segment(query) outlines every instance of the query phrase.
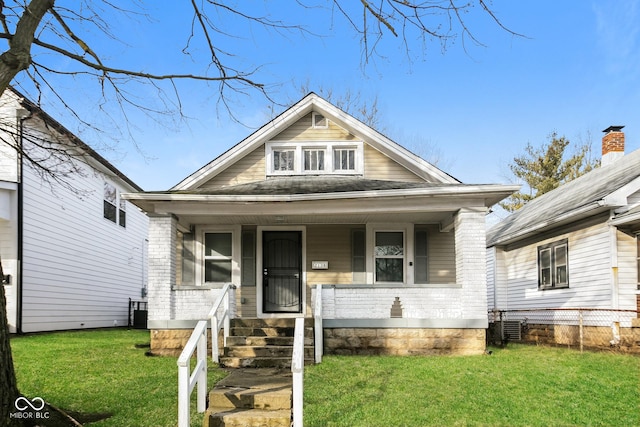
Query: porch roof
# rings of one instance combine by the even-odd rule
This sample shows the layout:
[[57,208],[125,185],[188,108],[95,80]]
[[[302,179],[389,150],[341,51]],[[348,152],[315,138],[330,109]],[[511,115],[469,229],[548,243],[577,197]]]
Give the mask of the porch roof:
[[[221,221],[262,223],[271,221],[268,216],[285,216],[297,222],[355,222],[393,219],[398,220],[413,221],[418,218],[441,221],[463,207],[489,207],[518,189],[519,186],[494,184],[480,185],[370,180],[353,177],[315,177],[279,177],[257,182],[217,188],[122,194],[126,198],[148,213],[172,213],[180,216],[181,220],[195,222],[206,217],[207,221]],[[438,213],[427,217],[425,213]]]
[[358,177],[344,176],[339,177],[321,176],[292,176],[271,178],[261,181],[215,188],[204,188],[182,191],[167,191],[166,194],[198,194],[221,195],[252,195],[256,196],[267,195],[316,194],[347,193],[376,191],[418,189],[444,189],[449,187],[458,190],[466,185],[460,184],[447,184],[423,182],[409,182],[363,179]]
[[256,182],[213,188],[202,188],[190,190],[174,190],[123,194],[123,198],[130,200],[147,212],[152,212],[149,202],[185,201],[198,202],[295,201],[312,200],[353,199],[377,197],[437,196],[442,197],[471,197],[484,200],[483,206],[489,207],[518,190],[519,185],[483,184],[453,184],[375,180],[352,177],[278,177]]

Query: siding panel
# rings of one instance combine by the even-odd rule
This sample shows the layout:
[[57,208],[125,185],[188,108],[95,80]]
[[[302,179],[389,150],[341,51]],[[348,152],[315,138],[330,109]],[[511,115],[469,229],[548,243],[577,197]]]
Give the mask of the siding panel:
[[[504,270],[506,274],[506,284],[507,290],[506,301],[500,301],[498,309],[554,308],[602,308],[611,306],[611,289],[609,227],[605,224],[599,224],[577,231],[562,235],[520,248],[504,252]],[[537,246],[567,238],[569,246],[569,288],[538,291],[537,264]]]
[[258,148],[228,168],[212,179],[202,185],[201,188],[217,188],[225,186],[255,182],[264,180],[266,176],[265,163],[265,148],[263,144],[262,146]]
[[423,182],[424,180],[389,158],[365,143],[364,148],[364,177],[368,179],[373,179],[399,181],[418,182]]
[[103,187],[105,179],[114,184],[119,194],[128,190],[81,163],[85,176],[75,176],[67,179],[76,191],[60,186],[54,182],[50,185],[41,183],[37,174],[29,168],[24,169],[24,225],[23,332],[101,327],[122,326],[127,324],[129,298],[139,300],[146,281],[146,245],[148,218],[129,202],[125,202],[127,219],[126,228],[113,223],[103,217]]
[[329,126],[325,129],[312,128],[312,113],[309,113],[292,125],[280,133],[271,140],[276,141],[321,141],[356,140],[356,137],[344,129],[340,127],[331,121],[329,121]]
[[[307,275],[307,286],[318,284],[352,284],[351,261],[351,231],[354,226],[346,225],[316,225],[307,227],[307,263],[306,267]],[[311,262],[316,260],[329,261],[329,270],[311,270]],[[310,290],[306,295],[311,295]]]

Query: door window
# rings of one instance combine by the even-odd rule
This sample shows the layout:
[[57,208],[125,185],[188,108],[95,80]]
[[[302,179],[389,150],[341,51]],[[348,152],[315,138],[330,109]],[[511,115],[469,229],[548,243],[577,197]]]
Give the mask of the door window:
[[404,246],[404,233],[401,231],[379,231],[375,233],[375,246],[374,250],[375,264],[375,282],[393,282],[402,283],[404,279],[404,257],[405,253]]

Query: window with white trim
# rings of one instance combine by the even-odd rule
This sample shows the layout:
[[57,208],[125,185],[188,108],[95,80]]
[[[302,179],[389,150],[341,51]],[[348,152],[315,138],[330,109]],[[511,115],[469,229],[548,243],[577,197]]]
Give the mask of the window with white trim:
[[325,148],[308,148],[303,150],[304,154],[304,171],[324,171],[325,169],[324,163],[325,153]]
[[229,283],[232,279],[232,263],[233,257],[232,248],[233,234],[230,232],[204,232],[204,283]]
[[549,289],[566,288],[569,286],[568,270],[568,242],[566,238],[562,240],[538,247],[538,285],[541,290]]
[[267,169],[267,175],[291,175],[320,174],[355,175],[363,173],[364,151],[362,142],[342,141],[330,141],[324,142],[311,141],[307,142],[290,143],[272,142],[265,144],[265,153]]
[[295,170],[295,150],[287,149],[278,149],[273,151],[273,162],[272,166],[274,171],[282,171],[286,172]]
[[120,198],[117,190],[115,186],[107,182],[104,182],[103,211],[103,217],[108,220],[123,227],[126,227],[126,202],[124,199]]
[[328,128],[329,125],[328,120],[325,116],[319,113],[313,111],[312,116],[312,127],[315,128],[319,128],[324,129]]
[[376,283],[403,283],[404,279],[404,266],[405,262],[404,235],[404,231],[375,231],[374,258],[374,279]]
[[356,149],[349,147],[345,148],[334,148],[333,152],[334,164],[334,171],[354,171],[356,163]]

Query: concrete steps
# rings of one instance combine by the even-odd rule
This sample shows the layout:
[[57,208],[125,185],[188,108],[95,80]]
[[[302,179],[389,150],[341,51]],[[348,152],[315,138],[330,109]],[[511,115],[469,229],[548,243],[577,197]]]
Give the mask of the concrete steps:
[[209,406],[204,419],[204,427],[249,427],[253,426],[276,427],[287,427],[291,426],[292,377],[289,371],[270,368],[271,369],[240,369],[234,370],[209,393]]
[[[230,332],[224,352],[220,359],[221,366],[232,368],[229,375],[216,386],[209,394],[209,406],[204,418],[204,427],[290,427],[292,418],[292,375],[290,371],[293,347],[294,319],[232,319]],[[313,321],[309,318],[305,323],[305,364],[312,364],[314,360],[313,333]]]
[[[232,319],[231,324],[230,335],[227,341],[223,356],[220,357],[220,365],[229,368],[290,368],[292,352],[295,319]],[[313,341],[313,319],[308,319],[305,323],[305,364],[312,364],[314,356]]]

